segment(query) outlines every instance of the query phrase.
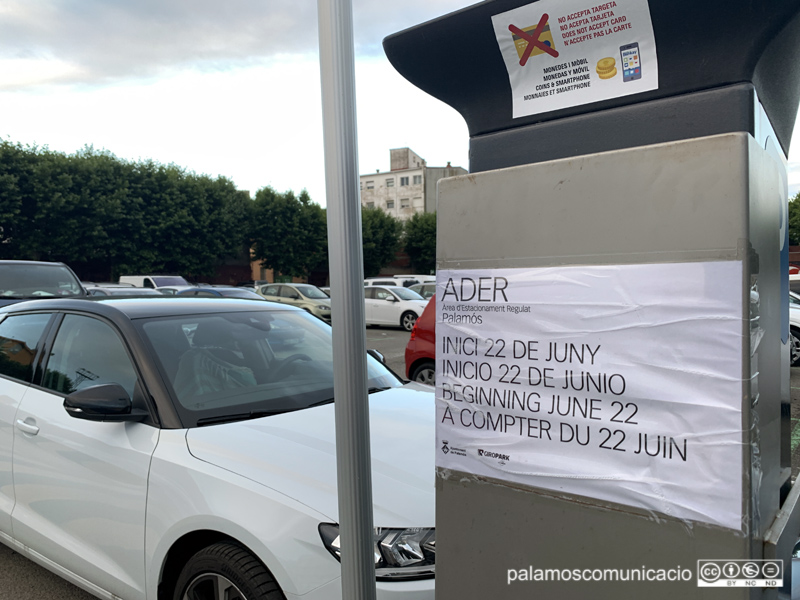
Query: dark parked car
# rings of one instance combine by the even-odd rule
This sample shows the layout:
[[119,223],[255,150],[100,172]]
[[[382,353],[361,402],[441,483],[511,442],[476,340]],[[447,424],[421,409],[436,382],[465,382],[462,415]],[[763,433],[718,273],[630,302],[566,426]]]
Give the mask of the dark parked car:
[[435,296],[432,296],[419,319],[417,319],[405,351],[406,374],[409,380],[430,385],[435,385],[435,340],[436,306]]
[[52,297],[86,297],[87,293],[74,272],[66,264],[51,262],[1,260],[0,265],[0,307],[29,299],[38,299]]

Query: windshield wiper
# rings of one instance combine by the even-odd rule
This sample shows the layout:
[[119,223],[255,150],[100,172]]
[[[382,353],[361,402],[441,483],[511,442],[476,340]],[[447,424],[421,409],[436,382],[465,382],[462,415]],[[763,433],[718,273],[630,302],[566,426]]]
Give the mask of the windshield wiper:
[[[313,403],[307,406],[309,408],[323,405],[333,403],[335,400],[334,396],[326,399]],[[388,387],[370,387],[367,391],[368,394],[372,394],[378,392],[385,391],[392,388]]]
[[202,418],[197,421],[197,426],[202,426],[225,423],[255,419],[267,416],[271,416],[297,410],[297,407],[291,407],[280,409],[251,411],[246,413],[242,413]]

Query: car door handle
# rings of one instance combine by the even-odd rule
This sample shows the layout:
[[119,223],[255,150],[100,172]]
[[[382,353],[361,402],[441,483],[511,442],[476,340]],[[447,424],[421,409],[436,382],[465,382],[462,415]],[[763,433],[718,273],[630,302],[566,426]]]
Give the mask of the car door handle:
[[33,424],[18,419],[16,422],[16,427],[20,430],[31,435],[36,435],[39,431],[39,427]]

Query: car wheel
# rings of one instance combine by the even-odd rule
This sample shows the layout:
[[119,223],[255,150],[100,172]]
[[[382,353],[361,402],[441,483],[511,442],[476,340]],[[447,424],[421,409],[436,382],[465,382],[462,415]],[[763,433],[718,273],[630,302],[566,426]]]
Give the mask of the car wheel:
[[239,544],[228,542],[220,542],[203,549],[190,558],[182,570],[175,587],[174,600],[286,600],[274,579],[265,566]]
[[412,381],[433,386],[435,385],[435,363],[431,361],[427,361],[416,366],[411,374]]
[[790,344],[790,363],[792,367],[796,366],[800,366],[800,330],[792,328],[790,332],[790,336],[789,340]]
[[417,319],[417,315],[410,311],[406,311],[401,317],[400,324],[402,328],[409,332],[412,330]]

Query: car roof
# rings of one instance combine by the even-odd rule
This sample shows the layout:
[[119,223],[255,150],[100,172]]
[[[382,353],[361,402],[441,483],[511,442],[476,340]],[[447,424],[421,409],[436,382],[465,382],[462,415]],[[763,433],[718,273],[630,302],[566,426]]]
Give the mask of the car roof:
[[75,311],[95,313],[112,319],[120,313],[132,319],[213,313],[222,311],[227,312],[241,312],[269,310],[274,311],[303,311],[291,305],[258,300],[216,297],[211,298],[168,296],[144,296],[136,298],[128,298],[108,296],[99,296],[85,299],[64,299],[32,300],[20,302],[0,308],[0,314],[37,310],[42,311]]
[[0,260],[0,264],[13,265],[28,265],[51,266],[66,266],[65,263],[59,262],[34,261],[20,260]]

